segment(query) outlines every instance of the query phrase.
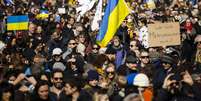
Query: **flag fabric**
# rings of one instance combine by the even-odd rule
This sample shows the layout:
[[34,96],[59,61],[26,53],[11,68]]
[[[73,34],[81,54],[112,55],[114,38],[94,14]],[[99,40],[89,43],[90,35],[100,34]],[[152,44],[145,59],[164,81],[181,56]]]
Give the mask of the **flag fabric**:
[[4,0],[6,1],[6,5],[13,5],[15,3],[11,0]]
[[74,0],[68,0],[68,5],[72,5],[71,6],[75,5],[76,1]]
[[77,2],[78,2],[80,6],[76,8],[76,12],[79,14],[77,20],[78,22],[80,20],[80,16],[81,18],[87,11],[91,10],[94,5],[96,1],[97,0],[77,0]]
[[100,0],[99,0],[98,5],[97,4],[95,15],[92,22],[91,27],[92,31],[98,30],[99,28],[99,22],[102,18],[102,2],[104,1]]
[[106,10],[104,14],[104,15],[100,28],[99,32],[96,39],[97,43],[102,47],[105,47],[113,37],[119,27],[125,18],[130,12],[130,10],[127,6],[125,1],[123,0],[109,0],[108,3],[107,7],[106,5]]
[[48,10],[42,9],[40,10],[40,14],[36,15],[36,18],[39,19],[44,19],[49,17],[49,16],[48,12],[49,14]]
[[7,21],[7,30],[27,30],[28,29],[28,25],[29,19],[27,15],[21,15],[19,16],[8,16]]
[[155,9],[156,8],[154,0],[147,0],[145,1],[146,3],[148,8],[151,9]]

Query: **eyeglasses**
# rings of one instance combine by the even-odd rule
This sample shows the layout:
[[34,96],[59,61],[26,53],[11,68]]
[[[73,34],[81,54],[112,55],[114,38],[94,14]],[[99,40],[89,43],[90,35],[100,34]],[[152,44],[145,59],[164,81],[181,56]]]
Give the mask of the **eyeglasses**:
[[171,63],[165,62],[161,62],[164,64],[169,64]]
[[109,75],[114,75],[114,72],[105,72]]
[[149,56],[141,56],[141,58],[149,58]]
[[57,54],[55,55],[53,56],[55,57],[60,57],[62,55]]
[[63,80],[63,78],[55,77],[57,78],[53,78],[57,81],[60,80]]
[[201,40],[200,42],[197,42],[197,44],[201,44]]
[[100,48],[97,47],[93,47],[93,49],[98,50]]
[[137,62],[126,62],[129,64],[137,64]]

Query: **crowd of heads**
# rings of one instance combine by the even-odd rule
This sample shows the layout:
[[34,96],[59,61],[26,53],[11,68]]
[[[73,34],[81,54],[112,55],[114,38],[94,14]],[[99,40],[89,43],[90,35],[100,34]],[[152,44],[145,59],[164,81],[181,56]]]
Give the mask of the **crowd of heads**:
[[[154,8],[150,8],[145,0],[125,0],[128,6],[132,11],[123,21],[113,38],[106,47],[100,47],[96,42],[96,36],[99,30],[91,31],[91,24],[95,14],[96,6],[80,17],[76,9],[79,5],[79,0],[76,0],[68,4],[66,0],[11,0],[14,2],[9,4],[9,0],[1,0],[0,7],[0,101],[201,101],[200,95],[201,87],[201,0],[152,0],[156,3]],[[171,46],[148,47],[141,41],[139,33],[141,29],[146,28],[148,24],[161,23],[166,23],[168,22],[178,22],[180,25],[180,33],[181,45]],[[6,30],[7,17],[13,15],[28,15],[29,21],[28,30],[10,31]],[[46,9],[49,13],[48,18],[36,18],[41,9]],[[66,9],[66,14],[60,14],[57,9],[62,7]],[[105,8],[108,0],[103,0],[103,12]],[[97,5],[98,1],[94,4]]]

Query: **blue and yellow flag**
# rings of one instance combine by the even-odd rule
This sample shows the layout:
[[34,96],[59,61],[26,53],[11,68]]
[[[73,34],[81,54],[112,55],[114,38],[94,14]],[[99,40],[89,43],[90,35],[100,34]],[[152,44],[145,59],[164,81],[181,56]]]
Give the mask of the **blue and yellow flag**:
[[40,14],[36,15],[36,18],[39,19],[44,19],[49,17],[49,16],[48,12],[49,14],[48,10],[42,9],[40,10]]
[[7,30],[27,30],[28,29],[28,25],[29,19],[27,15],[21,15],[19,16],[8,16],[7,21]]
[[107,45],[113,37],[119,27],[125,18],[130,12],[130,10],[127,6],[125,1],[123,0],[108,0],[108,4],[106,8],[106,9],[100,29],[96,39],[97,43],[102,47],[108,46]]

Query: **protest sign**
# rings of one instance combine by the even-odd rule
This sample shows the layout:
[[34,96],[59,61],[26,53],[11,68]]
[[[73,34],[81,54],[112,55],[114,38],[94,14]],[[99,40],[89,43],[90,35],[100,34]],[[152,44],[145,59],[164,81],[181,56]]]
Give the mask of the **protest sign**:
[[161,23],[149,24],[148,27],[148,34],[149,32],[148,39],[149,47],[167,46],[180,45],[181,41],[180,43],[180,27],[179,23],[175,22],[173,23]]
[[58,13],[61,14],[65,14],[66,13],[66,9],[64,8],[58,8]]

